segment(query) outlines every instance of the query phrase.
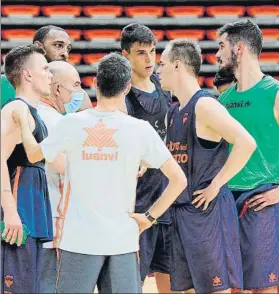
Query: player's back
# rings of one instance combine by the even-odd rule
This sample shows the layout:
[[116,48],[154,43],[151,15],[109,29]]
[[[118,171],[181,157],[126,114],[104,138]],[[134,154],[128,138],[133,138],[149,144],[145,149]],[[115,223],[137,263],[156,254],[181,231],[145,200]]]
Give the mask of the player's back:
[[[114,185],[113,192],[114,196],[118,190],[122,193],[124,191],[131,193],[131,189],[134,189],[137,181],[136,177],[140,163],[143,154],[142,143],[145,128],[147,123],[136,119],[119,112],[115,112],[105,113],[91,110],[75,115],[75,127],[72,134],[79,134],[73,138],[72,144],[74,144],[75,152],[71,152],[69,159],[70,163],[79,163],[83,169],[88,171],[88,179],[94,180],[94,178],[98,179],[99,183],[95,183],[93,189],[99,189],[97,194],[104,193],[111,193],[110,187]],[[124,179],[127,179],[127,187],[123,187],[122,183]]]
[[[67,225],[78,234],[83,234],[79,227],[83,227],[86,219],[88,223],[95,223],[92,233],[103,239],[103,244],[114,244],[114,251],[120,254],[131,248],[131,244],[138,244],[138,229],[135,222],[129,216],[127,212],[134,210],[138,169],[143,159],[154,168],[159,168],[171,156],[156,131],[147,122],[136,119],[118,111],[112,112],[101,112],[91,109],[75,114],[69,114],[61,120],[58,129],[59,134],[65,134],[65,138],[59,138],[59,144],[63,145],[62,151],[66,152],[68,163],[68,172],[66,176],[69,180],[71,187],[70,204],[67,213]],[[103,252],[103,248],[90,248],[85,252],[95,254]],[[131,235],[130,241],[124,241],[127,235]],[[72,250],[67,243],[64,250]],[[53,148],[50,141],[47,147]],[[111,254],[108,248],[107,254]]]

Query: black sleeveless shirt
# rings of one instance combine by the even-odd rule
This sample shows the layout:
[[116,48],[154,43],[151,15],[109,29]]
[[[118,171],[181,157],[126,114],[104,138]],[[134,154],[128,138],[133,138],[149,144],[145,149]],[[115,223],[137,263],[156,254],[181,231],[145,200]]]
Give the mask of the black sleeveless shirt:
[[[9,170],[10,175],[11,177],[15,170],[18,166],[41,167],[43,170],[45,165],[45,161],[44,159],[38,162],[34,163],[30,163],[27,157],[23,144],[21,143],[22,144],[17,144],[14,150],[9,158],[7,162]],[[8,103],[16,100],[19,100],[23,102],[27,105],[35,123],[35,128],[33,132],[33,135],[38,143],[42,142],[47,136],[48,134],[47,129],[44,123],[39,116],[36,109],[30,105],[24,100],[20,98],[16,98],[14,99],[9,101]]]
[[[130,92],[126,97],[126,103],[128,114],[134,117],[148,121],[164,141],[166,134],[165,118],[171,104],[171,97],[170,93],[163,91],[156,75],[152,75],[150,78],[154,84],[156,89],[153,93],[149,93],[141,91],[135,88],[131,88]],[[142,213],[149,209],[152,204],[160,197],[166,186],[165,178],[161,171],[156,169],[148,169],[144,175],[138,179],[137,189],[136,206],[135,211],[141,213]],[[159,219],[159,223],[164,223],[169,224],[171,221],[168,211]]]
[[170,151],[186,175],[188,181],[188,185],[175,202],[175,205],[182,205],[191,203],[193,199],[193,192],[200,189],[207,187],[224,165],[228,157],[229,153],[228,149],[229,145],[227,142],[222,139],[219,143],[215,142],[207,141],[197,137],[196,128],[196,123],[195,108],[198,101],[201,97],[211,97],[215,99],[208,91],[200,90],[194,95],[183,109],[179,110],[179,103],[173,105],[168,114],[168,123],[167,146]]
[[[11,184],[13,192],[16,196],[17,202],[17,209],[22,222],[22,223],[26,225],[30,231],[30,236],[39,239],[43,242],[47,242],[53,240],[53,235],[52,216],[45,171],[45,159],[35,163],[29,162],[23,144],[21,143],[17,145],[7,161]],[[20,98],[16,98],[9,101],[8,103],[16,100],[20,100],[27,105],[35,123],[35,127],[33,134],[38,143],[42,142],[47,135],[48,135],[46,126],[38,114],[36,109],[30,105],[24,100]]]

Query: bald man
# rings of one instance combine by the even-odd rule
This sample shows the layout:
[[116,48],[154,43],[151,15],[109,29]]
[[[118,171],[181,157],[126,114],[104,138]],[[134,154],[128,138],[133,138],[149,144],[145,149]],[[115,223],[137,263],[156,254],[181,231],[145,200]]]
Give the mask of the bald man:
[[[70,64],[63,61],[54,61],[49,64],[49,69],[53,75],[51,87],[51,92],[49,97],[42,98],[38,106],[38,112],[48,129],[48,134],[52,133],[63,114],[76,112],[82,110],[92,107],[90,100],[85,91],[81,89],[81,83],[79,75],[76,69]],[[62,194],[63,177],[66,157],[61,153],[56,159],[55,170],[47,164],[46,169],[47,180],[52,210],[54,230],[54,241],[44,244],[43,263],[43,269],[41,274],[40,293],[55,293],[56,267],[57,256],[55,248],[57,248],[57,237],[59,233],[59,229],[56,230],[56,221],[60,216],[58,207]]]

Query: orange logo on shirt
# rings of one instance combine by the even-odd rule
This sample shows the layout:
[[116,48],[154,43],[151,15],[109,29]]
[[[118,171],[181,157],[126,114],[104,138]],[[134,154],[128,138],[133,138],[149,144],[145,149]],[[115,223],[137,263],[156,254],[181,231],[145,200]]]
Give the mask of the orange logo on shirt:
[[187,163],[188,159],[187,148],[188,150],[188,145],[186,144],[182,144],[179,142],[174,142],[170,141],[167,145],[168,148],[171,153],[172,153],[173,157],[177,162],[178,163]]
[[113,153],[106,153],[102,152],[104,147],[110,147],[114,148],[118,147],[116,143],[112,137],[117,130],[118,129],[113,129],[107,128],[103,122],[101,118],[94,127],[84,128],[88,135],[88,136],[83,144],[83,147],[97,147],[97,152],[93,153],[82,150],[81,156],[82,160],[107,161],[118,161],[118,152],[114,150]]
[[272,272],[269,276],[269,282],[272,283],[277,282],[278,279],[277,278],[276,274],[275,274]]
[[106,127],[102,120],[101,118],[94,127],[84,129],[88,134],[88,136],[83,144],[83,147],[97,147],[98,149],[96,150],[101,151],[103,147],[117,147],[117,146],[113,138],[112,139],[113,134],[118,130],[116,129],[110,129]]
[[220,278],[216,276],[213,278],[213,282],[212,285],[214,286],[218,286],[222,285],[222,281],[221,278]]

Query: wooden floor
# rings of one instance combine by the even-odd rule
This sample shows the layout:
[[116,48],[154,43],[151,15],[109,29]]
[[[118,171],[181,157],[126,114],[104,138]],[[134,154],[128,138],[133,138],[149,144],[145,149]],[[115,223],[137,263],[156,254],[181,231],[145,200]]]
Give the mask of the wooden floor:
[[154,278],[146,278],[143,288],[143,293],[158,293],[156,285],[155,280]]
[[[147,293],[149,294],[154,293],[158,293],[156,285],[155,280],[154,278],[146,278],[145,283],[143,289],[143,293]],[[96,288],[94,292],[94,293],[98,293],[97,288]]]

